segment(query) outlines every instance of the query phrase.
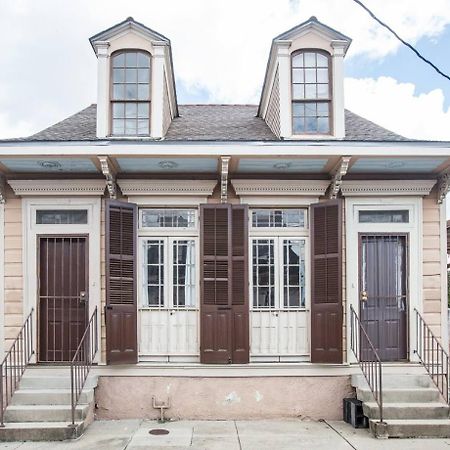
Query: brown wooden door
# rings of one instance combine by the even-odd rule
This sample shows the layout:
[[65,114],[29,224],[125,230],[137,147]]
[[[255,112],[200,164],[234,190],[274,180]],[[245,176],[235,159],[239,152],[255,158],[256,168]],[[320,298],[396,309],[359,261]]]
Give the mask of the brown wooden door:
[[341,235],[342,211],[341,200],[332,200],[311,205],[311,256],[312,264],[311,315],[311,362],[320,363],[341,363],[343,358],[343,321],[342,298],[342,240]]
[[407,241],[407,237],[403,235],[360,235],[360,317],[368,335],[383,361],[395,361],[407,359]]
[[201,320],[200,324],[201,332],[201,363],[225,364],[230,363],[246,363],[249,359],[249,325],[247,247],[247,208],[242,205],[233,206],[228,204],[222,205],[201,205],[201,301],[200,310]]
[[108,364],[115,364],[136,363],[138,359],[137,338],[137,304],[136,271],[137,214],[137,208],[135,204],[111,200],[106,200],[106,302],[105,311],[106,333],[106,358]]
[[38,240],[39,282],[39,332],[38,336],[39,344],[39,362],[66,362],[72,359],[86,327],[88,310],[88,267],[87,238],[71,236],[40,236]]

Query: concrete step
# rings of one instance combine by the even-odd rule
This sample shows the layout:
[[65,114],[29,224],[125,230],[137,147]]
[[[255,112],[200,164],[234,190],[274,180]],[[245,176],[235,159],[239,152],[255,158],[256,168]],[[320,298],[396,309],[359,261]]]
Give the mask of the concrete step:
[[[407,374],[403,375],[397,374],[387,374],[383,373],[383,389],[398,388],[426,388],[435,387],[433,382],[428,374]],[[352,386],[357,388],[368,389],[368,384],[363,374],[354,374],[352,377]]]
[[[384,403],[383,408],[383,415],[385,419],[394,419],[398,420],[415,419],[449,419],[449,407],[446,403],[434,402],[422,403]],[[379,419],[379,409],[376,402],[366,402],[362,404],[364,413],[369,419]]]
[[[372,433],[378,437],[403,438],[450,438],[450,419],[436,419],[398,420],[386,419],[381,425],[378,421],[370,420],[369,422],[369,426]],[[427,447],[425,442],[423,448]]]
[[[71,405],[11,405],[6,409],[5,416],[5,422],[35,422],[39,421],[48,422],[71,422]],[[83,421],[86,417],[90,406],[85,404],[76,406],[75,416],[76,420]]]
[[[383,389],[383,400],[385,403],[394,402],[409,403],[409,402],[413,403],[441,401],[441,397],[437,388],[430,387],[430,388],[398,388]],[[357,398],[364,402],[373,402],[374,398],[370,389],[363,389],[357,388]]]
[[[26,371],[20,383],[20,389],[35,389],[39,390],[50,389],[70,389],[71,385],[71,381],[70,374],[67,374],[59,376],[47,375],[49,376],[41,375],[35,375],[32,373],[28,373]],[[90,389],[96,387],[97,383],[97,377],[89,376],[87,380],[84,389]]]
[[0,441],[60,441],[68,439],[73,439],[81,436],[84,430],[84,424],[81,422],[76,422],[74,428],[68,422],[24,422],[22,423],[5,423],[5,427],[0,428]]
[[[14,393],[11,404],[16,405],[71,405],[71,389],[20,389]],[[87,404],[94,400],[94,390],[92,389],[84,389],[79,400],[79,404]]]

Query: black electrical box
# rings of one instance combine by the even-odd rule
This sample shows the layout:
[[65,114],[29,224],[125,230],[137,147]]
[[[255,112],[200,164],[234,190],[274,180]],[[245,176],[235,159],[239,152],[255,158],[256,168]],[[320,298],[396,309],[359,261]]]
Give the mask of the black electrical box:
[[343,420],[347,423],[351,424],[355,428],[368,428],[368,417],[364,416],[362,402],[355,398],[343,398]]

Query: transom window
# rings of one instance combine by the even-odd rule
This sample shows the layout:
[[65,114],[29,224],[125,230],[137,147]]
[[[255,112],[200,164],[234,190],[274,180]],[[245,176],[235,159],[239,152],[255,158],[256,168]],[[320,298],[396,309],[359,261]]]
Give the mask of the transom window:
[[36,224],[88,224],[88,211],[83,209],[79,210],[66,210],[68,209],[60,210],[51,210],[48,209],[44,210],[36,210]]
[[253,300],[252,305],[253,309],[280,309],[305,308],[305,248],[306,240],[302,238],[291,238],[273,237],[268,239],[262,238],[256,238],[251,240],[252,262],[252,294]]
[[360,210],[359,213],[359,222],[362,223],[409,223],[409,210]]
[[143,306],[161,308],[179,308],[192,307],[196,305],[196,288],[195,239],[166,238],[154,238],[142,240],[143,263],[142,267],[143,273]]
[[306,228],[306,209],[256,209],[251,211],[252,223],[252,227],[259,228]]
[[293,134],[326,134],[330,133],[330,115],[331,103],[330,80],[330,60],[329,55],[324,52],[314,51],[301,51],[293,54],[292,59],[292,102]]
[[112,103],[112,135],[128,135],[132,136],[141,135],[149,135],[150,125],[150,55],[142,51],[133,51],[127,50],[112,54],[112,91],[111,95]]
[[192,229],[196,227],[196,209],[140,209],[140,226],[144,228],[188,228]]

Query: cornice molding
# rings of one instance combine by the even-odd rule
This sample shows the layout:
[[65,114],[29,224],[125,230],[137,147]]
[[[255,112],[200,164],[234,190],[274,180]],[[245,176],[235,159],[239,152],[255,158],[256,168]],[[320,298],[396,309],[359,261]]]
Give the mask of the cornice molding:
[[8,180],[8,183],[11,187],[16,195],[22,196],[63,195],[79,195],[100,196],[104,194],[106,184],[105,180],[78,179],[72,180],[57,180]]
[[210,196],[217,184],[217,180],[150,180],[128,179],[124,179],[120,180],[116,180],[123,194],[127,196],[132,195],[147,195],[194,196]]
[[231,182],[235,190],[236,194],[240,196],[245,195],[261,195],[306,196],[323,196],[329,185],[329,181],[325,180],[268,180],[262,179],[260,180],[232,180]]
[[228,192],[228,183],[229,163],[231,158],[228,156],[225,156],[221,157],[221,203],[225,203],[227,202]]
[[424,196],[428,195],[433,187],[436,184],[436,180],[360,180],[343,180],[341,186],[341,191],[344,196],[377,196],[381,195],[394,196]]
[[347,173],[349,165],[351,158],[350,156],[343,156],[337,165],[332,172],[332,181],[330,185],[329,196],[330,199],[336,199],[339,192],[341,188],[342,179]]
[[116,171],[109,157],[107,156],[99,156],[98,159],[101,165],[102,172],[105,177],[106,181],[106,185],[108,189],[109,195],[111,199],[117,199]]

